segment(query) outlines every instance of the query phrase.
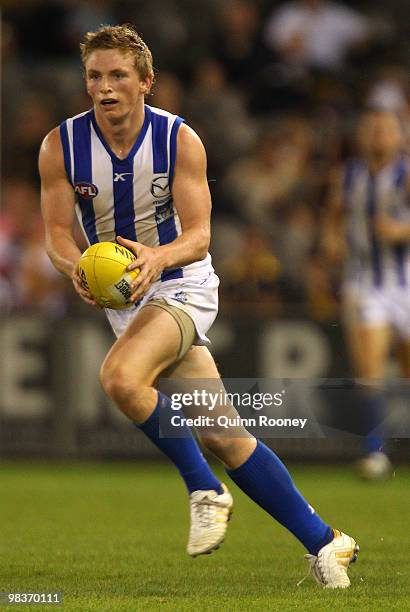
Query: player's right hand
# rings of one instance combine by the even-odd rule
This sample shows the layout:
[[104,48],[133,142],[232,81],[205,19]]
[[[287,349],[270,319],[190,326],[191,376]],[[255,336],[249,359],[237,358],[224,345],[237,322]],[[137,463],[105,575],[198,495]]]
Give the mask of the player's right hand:
[[86,303],[99,309],[103,308],[96,302],[91,293],[85,288],[82,282],[78,272],[78,268],[76,267],[72,275],[72,281],[75,289],[77,293],[81,298]]

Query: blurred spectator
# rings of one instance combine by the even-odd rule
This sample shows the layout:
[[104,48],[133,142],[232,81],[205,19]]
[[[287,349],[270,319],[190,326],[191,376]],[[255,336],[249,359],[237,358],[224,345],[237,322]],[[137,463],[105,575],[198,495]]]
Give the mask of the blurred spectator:
[[367,97],[367,105],[372,107],[394,112],[401,114],[407,114],[409,107],[409,83],[408,72],[401,67],[396,65],[385,66],[381,69],[378,77],[370,86]]
[[231,87],[227,84],[224,70],[222,65],[210,58],[200,63],[196,68],[194,84],[185,101],[185,116],[187,120],[199,133],[205,142],[211,171],[218,174],[234,159],[243,153],[247,152],[254,142],[255,132],[253,121],[247,114],[243,98]]
[[0,217],[0,306],[11,305],[20,308],[39,308],[51,313],[62,313],[65,309],[66,295],[69,284],[54,268],[46,255],[44,244],[43,225],[38,204],[39,200],[39,195],[34,185],[22,178],[6,180],[3,185],[2,206]]
[[2,97],[2,118],[3,142],[8,141],[12,136],[13,132],[12,127],[16,109],[16,100],[23,95],[26,87],[26,71],[19,57],[19,50],[17,36],[15,29],[10,22],[3,20],[1,26],[1,37],[0,35],[1,47]]
[[[4,162],[6,173],[13,173],[37,182],[38,176],[36,161],[40,144],[45,135],[57,124],[57,118],[54,107],[56,102],[54,98],[43,93],[31,93],[20,100],[16,112],[12,139],[5,143],[5,158]],[[19,151],[16,159],[14,151]]]
[[215,33],[214,42],[214,56],[223,64],[227,80],[234,85],[241,87],[244,94],[248,95],[251,91],[252,87],[257,86],[257,78],[263,58],[263,51],[260,41],[261,16],[257,4],[248,0],[228,0],[220,4],[219,23]]
[[18,41],[24,61],[30,63],[49,57],[61,57],[72,51],[64,38],[64,24],[66,16],[66,8],[61,0],[39,0],[35,2],[24,2],[12,3],[5,11],[6,19],[10,19],[18,34]]
[[283,208],[288,206],[292,197],[304,190],[309,179],[309,167],[308,163],[312,148],[312,134],[308,123],[301,118],[288,118],[273,130],[264,130],[253,152],[232,164],[224,178],[223,190],[225,197],[237,211],[248,225],[259,227],[274,239],[281,228],[281,216]]
[[340,281],[340,276],[336,274],[334,269],[330,269],[328,263],[321,254],[314,252],[310,256],[305,263],[305,292],[306,298],[307,314],[314,319],[322,322],[335,321],[340,315],[340,306],[339,299],[337,295]]
[[116,21],[113,12],[113,2],[110,0],[88,0],[85,2],[82,0],[62,0],[65,9],[65,13],[63,29],[63,35],[69,47],[76,53],[80,42],[85,32],[97,30],[103,24],[112,24]]
[[148,101],[149,104],[158,108],[165,109],[174,114],[179,115],[183,114],[183,104],[184,90],[181,82],[176,75],[170,72],[161,71],[154,85],[152,97]]
[[266,25],[265,38],[267,45],[278,52],[282,61],[287,64],[307,68],[333,70],[341,67],[347,54],[354,46],[362,44],[366,41],[370,33],[370,26],[365,17],[344,5],[326,0],[297,0],[293,2],[288,2],[274,12]]
[[236,316],[249,316],[249,307],[252,307],[253,316],[260,317],[274,316],[279,313],[281,303],[277,283],[280,272],[280,265],[270,246],[269,241],[262,231],[252,228],[243,232],[241,236],[241,246],[240,253],[236,256],[228,255],[221,264],[219,270],[223,279],[222,294],[227,309],[232,309]]
[[282,269],[281,279],[284,296],[289,301],[296,301],[296,306],[305,300],[309,262],[317,237],[317,221],[313,209],[305,201],[301,200],[291,203],[284,219],[283,231],[278,233],[275,243],[275,250],[279,257]]
[[22,246],[30,232],[33,220],[36,213],[38,195],[34,186],[23,179],[11,179],[3,181],[2,194],[2,207],[0,211],[0,277],[2,281],[2,298],[16,306],[18,299],[18,285],[16,277],[16,272],[22,252]]
[[154,65],[166,70],[174,70],[190,60],[187,50],[189,42],[189,33],[193,24],[189,21],[190,13],[182,8],[180,0],[151,0],[147,2],[143,0],[126,0],[116,7],[120,22],[130,22],[135,24],[138,30],[149,45],[154,57]]
[[53,266],[44,248],[44,235],[42,219],[36,216],[30,231],[21,247],[21,251],[16,272],[16,280],[18,287],[18,305],[22,308],[36,308],[54,316],[65,314],[67,307],[67,302],[72,296],[71,286],[68,280],[62,276]]

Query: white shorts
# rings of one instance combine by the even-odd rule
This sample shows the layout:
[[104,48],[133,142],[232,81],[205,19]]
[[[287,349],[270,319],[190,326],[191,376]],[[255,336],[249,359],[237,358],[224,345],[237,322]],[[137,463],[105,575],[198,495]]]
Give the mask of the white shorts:
[[410,288],[406,287],[389,287],[385,288],[369,287],[362,287],[352,284],[346,284],[343,288],[343,318],[346,325],[360,324],[370,326],[380,326],[389,325],[397,334],[401,339],[410,339]]
[[219,277],[212,271],[201,275],[182,278],[162,282],[158,281],[154,282],[138,305],[122,310],[105,309],[107,317],[116,336],[119,337],[125,330],[130,322],[141,309],[154,299],[163,299],[166,303],[182,310],[188,314],[194,323],[197,334],[197,339],[193,344],[198,345],[209,345],[210,341],[206,335],[217,315],[218,309],[218,297]]

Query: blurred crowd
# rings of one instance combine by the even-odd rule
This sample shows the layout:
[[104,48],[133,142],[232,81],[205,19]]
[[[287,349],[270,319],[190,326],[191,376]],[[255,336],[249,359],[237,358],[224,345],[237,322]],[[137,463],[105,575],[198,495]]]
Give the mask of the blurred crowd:
[[405,123],[409,113],[409,79],[410,53],[408,45],[410,8],[407,0],[348,2],[324,0],[87,0],[37,0],[3,1],[2,46],[2,194],[0,214],[0,312],[12,309],[41,309],[56,316],[81,306],[68,282],[53,269],[44,252],[42,223],[39,208],[38,149],[43,136],[63,119],[85,110],[91,105],[84,91],[78,46],[83,33],[109,23],[133,23],[152,49],[157,70],[155,88],[146,102],[183,116],[202,138],[208,151],[208,176],[214,204],[212,251],[215,268],[222,279],[221,302],[224,309],[246,314],[251,304],[255,318],[304,312],[322,321],[338,318],[339,269],[329,265],[320,252],[321,224],[332,172],[355,151],[354,128],[359,110],[370,105],[399,112]]

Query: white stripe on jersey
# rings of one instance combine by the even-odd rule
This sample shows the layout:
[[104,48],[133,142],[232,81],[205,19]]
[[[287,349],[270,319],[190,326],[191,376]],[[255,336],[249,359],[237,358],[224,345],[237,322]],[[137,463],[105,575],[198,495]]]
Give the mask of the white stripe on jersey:
[[92,173],[93,183],[98,186],[98,194],[93,201],[94,209],[98,211],[99,222],[98,223],[98,235],[99,241],[113,241],[115,238],[115,231],[114,218],[112,212],[114,208],[113,191],[112,186],[113,182],[111,158],[98,137],[92,124],[91,125],[91,147]]

